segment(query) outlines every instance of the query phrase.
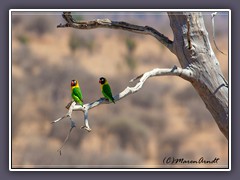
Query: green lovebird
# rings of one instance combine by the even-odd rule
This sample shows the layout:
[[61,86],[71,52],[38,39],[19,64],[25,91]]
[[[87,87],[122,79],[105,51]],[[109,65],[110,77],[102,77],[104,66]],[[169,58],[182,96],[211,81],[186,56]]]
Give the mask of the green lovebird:
[[83,98],[81,90],[77,80],[72,80],[71,83],[71,87],[72,93],[71,95],[74,101],[82,106],[83,106]]
[[99,79],[99,83],[101,84],[101,89],[102,93],[106,99],[107,99],[111,102],[115,103],[114,98],[113,99],[112,94],[110,86],[107,81],[106,78],[102,77]]

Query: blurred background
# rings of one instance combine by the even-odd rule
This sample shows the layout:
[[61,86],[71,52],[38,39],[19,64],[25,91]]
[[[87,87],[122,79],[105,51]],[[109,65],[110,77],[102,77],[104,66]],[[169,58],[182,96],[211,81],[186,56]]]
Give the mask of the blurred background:
[[[178,77],[157,77],[149,79],[140,91],[123,99],[115,104],[101,105],[89,111],[89,121],[92,131],[89,133],[79,128],[83,125],[83,112],[74,112],[73,117],[77,126],[72,132],[68,142],[64,147],[60,156],[57,150],[62,144],[70,128],[70,121],[66,119],[52,125],[52,121],[64,115],[68,110],[64,108],[71,99],[70,83],[71,79],[78,79],[83,93],[85,103],[94,101],[102,97],[98,80],[102,76],[107,78],[111,86],[113,94],[119,93],[128,86],[135,86],[129,80],[145,72],[157,67],[162,68],[170,68],[175,65],[180,66],[178,60],[172,53],[153,37],[119,30],[104,29],[80,30],[69,28],[55,28],[59,23],[66,23],[61,16],[62,12],[12,12],[12,102],[12,168],[48,168],[115,167],[176,168],[193,167],[193,165],[163,165],[163,158],[168,157],[183,158],[193,160],[197,160],[201,157],[212,161],[215,157],[220,158],[217,165],[194,165],[194,167],[218,168],[227,167],[228,161],[228,142],[218,128],[215,122],[191,84]],[[126,21],[134,24],[151,26],[167,36],[173,39],[168,17],[165,12],[74,12],[73,17],[79,20],[90,20],[104,18],[121,21]],[[228,14],[219,13],[215,18],[216,40],[218,46],[223,52],[228,53]],[[211,12],[204,12],[203,14],[206,26],[213,49],[219,61],[226,79],[228,79],[228,57],[218,52],[213,44],[211,20]]]

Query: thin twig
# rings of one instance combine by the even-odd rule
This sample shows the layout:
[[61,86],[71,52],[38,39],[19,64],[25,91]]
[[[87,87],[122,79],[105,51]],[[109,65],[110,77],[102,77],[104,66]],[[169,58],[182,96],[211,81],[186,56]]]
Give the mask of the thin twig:
[[213,38],[214,44],[217,50],[221,53],[225,55],[227,55],[219,49],[215,41],[215,32],[214,19],[215,15],[216,17],[217,12],[215,12],[211,14],[212,23],[213,31]]
[[219,72],[219,74],[223,80],[225,84],[225,87],[228,87],[228,82],[227,81],[223,76],[223,74],[222,76]]
[[70,136],[71,132],[72,131],[74,127],[76,127],[75,123],[73,123],[75,122],[71,120],[71,128],[70,128],[66,138],[65,139],[62,145],[62,146],[56,151],[60,153],[61,156],[61,151],[64,146],[68,140]]

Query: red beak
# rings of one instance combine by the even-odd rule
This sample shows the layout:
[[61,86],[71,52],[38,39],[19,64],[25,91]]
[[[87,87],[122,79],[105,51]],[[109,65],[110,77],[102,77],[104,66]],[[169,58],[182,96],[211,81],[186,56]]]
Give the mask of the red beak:
[[101,80],[99,80],[100,85],[101,84]]
[[71,83],[71,86],[75,85],[74,84],[73,80]]

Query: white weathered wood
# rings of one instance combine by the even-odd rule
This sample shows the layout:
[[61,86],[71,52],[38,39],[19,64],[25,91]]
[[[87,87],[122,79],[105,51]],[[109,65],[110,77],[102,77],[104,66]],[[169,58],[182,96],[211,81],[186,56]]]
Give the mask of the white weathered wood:
[[[208,37],[208,33],[205,27],[203,18],[201,12],[168,12],[170,24],[174,34],[174,39],[173,43],[174,51],[183,69],[184,68],[188,67],[194,72],[195,76],[194,81],[191,82],[193,86],[200,96],[205,104],[207,108],[212,115],[216,122],[219,128],[226,138],[228,139],[228,130],[229,126],[228,111],[229,113],[228,104],[228,85],[225,80],[220,67],[219,62],[216,57],[213,51]],[[192,46],[191,50],[188,47],[188,39],[187,34],[190,33],[190,39]],[[188,20],[190,24],[190,32],[187,32],[187,24]]]
[[[116,102],[122,99],[131,94],[138,92],[143,86],[146,80],[151,77],[160,76],[177,76],[181,77],[186,80],[191,81],[194,77],[194,75],[192,71],[188,69],[177,68],[175,65],[173,68],[165,68],[167,69],[156,68],[137,77],[129,81],[131,82],[136,80],[139,79],[139,82],[133,87],[127,87],[121,92],[113,96],[115,101]],[[84,125],[80,128],[82,128],[90,132],[91,130],[90,125],[89,127],[88,116],[89,110],[98,106],[102,104],[107,104],[112,103],[107,100],[108,99],[102,98],[99,99],[93,102],[84,104],[83,106],[77,104],[73,101],[70,106],[68,112],[62,117],[52,122],[53,123],[59,122],[61,120],[65,118],[69,117],[71,118],[73,110],[74,111],[82,111],[84,114]]]
[[[174,54],[176,55],[181,65],[182,69],[178,68],[172,72],[168,70],[166,71],[161,68],[159,75],[177,75],[191,82],[193,86],[200,96],[215,120],[219,128],[226,138],[228,139],[229,120],[228,117],[228,84],[223,75],[217,59],[211,47],[208,36],[208,33],[205,27],[201,12],[168,12],[170,23],[174,36],[174,40],[172,41],[162,34],[153,28],[148,26],[139,26],[124,22],[112,21],[108,19],[99,19],[91,21],[75,21],[72,17],[70,12],[64,12],[63,17],[67,23],[63,25],[61,24],[56,27],[70,27],[80,29],[107,28],[127,30],[132,32],[151,35],[157,39]],[[114,97],[116,101],[117,101],[130,94],[138,91],[149,77],[152,77],[151,73],[155,72],[157,77],[157,71],[156,69],[151,72],[148,72],[140,76],[139,75],[140,81],[135,87],[127,87],[125,90]],[[85,124],[83,127],[87,130],[91,128],[88,125],[88,110],[102,104],[110,102],[102,98],[92,103],[86,104],[82,107],[78,105],[74,106],[73,111],[80,110],[85,112]]]

